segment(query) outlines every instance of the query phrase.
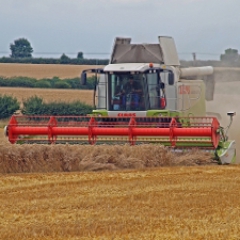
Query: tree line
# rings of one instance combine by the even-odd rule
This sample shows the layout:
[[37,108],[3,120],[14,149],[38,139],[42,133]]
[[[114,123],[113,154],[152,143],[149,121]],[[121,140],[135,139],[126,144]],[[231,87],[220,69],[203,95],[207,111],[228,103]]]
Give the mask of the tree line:
[[66,89],[94,89],[95,85],[95,81],[96,81],[94,76],[90,77],[87,78],[87,82],[85,86],[80,84],[80,79],[76,77],[76,78],[65,79],[61,79],[57,77],[49,78],[38,79],[26,77],[13,77],[9,78],[1,77],[0,75],[0,87],[15,87],[36,88],[45,88]]
[[21,63],[28,64],[26,63],[37,64],[62,64],[83,65],[107,65],[109,61],[108,59],[85,59],[83,53],[84,52],[78,52],[76,56],[76,58],[72,58],[68,57],[65,53],[62,54],[60,58],[34,58],[32,57],[33,49],[30,43],[27,39],[23,38],[19,38],[12,43],[10,45],[10,49],[11,53],[9,57],[4,57],[0,58],[0,63]]
[[[0,58],[0,63],[17,63],[30,64],[28,63],[35,64],[61,64],[84,65],[106,65],[109,63],[109,59],[88,59],[84,58],[83,52],[79,52],[76,54],[76,58],[72,58],[68,57],[64,52],[60,58],[32,58],[33,49],[29,41],[25,38],[20,38],[10,44],[11,53],[9,57],[4,57]],[[195,55],[194,59],[192,61],[188,61],[180,60],[181,66],[185,67],[194,66],[203,66],[210,65],[214,67],[240,67],[240,56],[237,49],[229,48],[225,50],[225,53],[220,55],[220,61],[209,61],[197,60]]]

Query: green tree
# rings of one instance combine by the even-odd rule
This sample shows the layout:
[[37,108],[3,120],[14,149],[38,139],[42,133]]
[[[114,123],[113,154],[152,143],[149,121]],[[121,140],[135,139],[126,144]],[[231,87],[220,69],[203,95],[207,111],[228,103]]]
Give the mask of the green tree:
[[60,58],[60,63],[65,64],[66,64],[70,63],[70,59],[71,60],[68,56],[63,53],[61,57]]
[[77,57],[77,59],[83,59],[84,57],[83,56],[83,52],[78,52]]
[[4,95],[0,95],[0,119],[2,119],[10,117],[15,111],[20,109],[20,104],[15,97]]
[[27,39],[23,38],[21,38],[14,41],[14,44],[10,44],[11,56],[11,58],[27,58],[32,57],[33,48],[32,48],[30,43]]

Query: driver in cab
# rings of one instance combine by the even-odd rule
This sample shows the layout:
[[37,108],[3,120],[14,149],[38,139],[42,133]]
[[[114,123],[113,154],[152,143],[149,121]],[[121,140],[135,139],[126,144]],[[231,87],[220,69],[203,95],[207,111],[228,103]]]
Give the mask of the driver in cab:
[[129,76],[129,81],[125,84],[123,90],[122,89],[122,94],[133,94],[135,93],[140,94],[142,91],[140,87],[140,84],[136,81],[134,81],[134,79],[132,75]]
[[133,103],[134,108],[137,108],[139,104],[140,95],[142,92],[140,85],[137,81],[134,81],[134,79],[132,75],[130,75],[129,78],[128,82],[125,84],[121,93],[123,96],[123,105],[127,107],[127,108],[131,106],[126,106],[128,105],[132,103]]

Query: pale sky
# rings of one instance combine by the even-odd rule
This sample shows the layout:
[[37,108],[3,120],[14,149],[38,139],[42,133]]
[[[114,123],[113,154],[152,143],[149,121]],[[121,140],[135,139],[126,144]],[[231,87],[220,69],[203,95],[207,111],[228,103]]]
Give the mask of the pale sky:
[[109,58],[115,37],[131,37],[133,43],[157,43],[157,36],[172,36],[175,40],[180,59],[192,58],[191,53],[196,51],[198,59],[219,59],[220,55],[227,48],[234,48],[240,50],[240,0],[0,0],[0,27],[1,31],[0,44],[0,56],[10,56],[10,45],[15,40],[21,38],[27,38],[34,50],[33,57],[54,57],[58,58],[64,53],[70,57],[76,57],[78,52],[81,50],[86,58]]

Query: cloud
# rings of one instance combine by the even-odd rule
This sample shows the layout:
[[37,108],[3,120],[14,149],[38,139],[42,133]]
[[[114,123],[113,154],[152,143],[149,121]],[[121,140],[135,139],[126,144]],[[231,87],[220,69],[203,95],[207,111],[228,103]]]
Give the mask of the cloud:
[[133,42],[157,42],[157,35],[168,35],[174,37],[177,47],[180,52],[204,50],[211,51],[210,46],[213,52],[222,50],[227,43],[236,43],[234,48],[240,48],[239,35],[237,31],[240,20],[240,15],[238,12],[240,5],[240,0],[230,0],[226,1],[214,0],[132,0],[52,0],[43,0],[39,1],[27,0],[0,0],[0,28],[4,29],[4,33],[1,37],[0,42],[0,51],[9,48],[9,43],[19,37],[25,37],[31,40],[31,42],[38,51],[75,51],[75,49],[83,51],[90,51],[107,52],[111,51],[113,41],[116,36],[123,36],[132,37]]

